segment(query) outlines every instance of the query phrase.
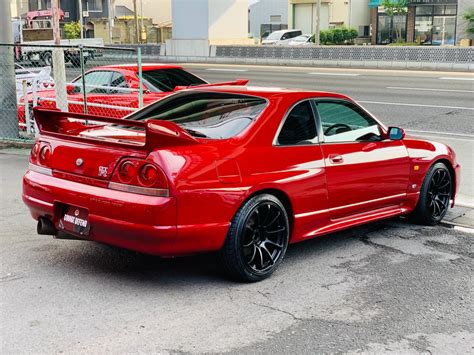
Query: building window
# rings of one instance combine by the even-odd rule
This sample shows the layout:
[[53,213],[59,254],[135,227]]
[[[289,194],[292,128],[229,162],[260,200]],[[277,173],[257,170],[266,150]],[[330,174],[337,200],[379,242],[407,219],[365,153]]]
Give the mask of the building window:
[[394,42],[398,40],[406,41],[406,31],[407,19],[406,15],[394,16],[388,16],[384,13],[378,13],[377,38],[377,44],[388,44]]
[[426,5],[424,6],[417,6],[415,10],[415,41],[425,45],[455,45],[455,34],[457,5]]
[[102,12],[103,10],[102,4],[102,0],[86,0],[86,6],[82,8],[84,9],[91,12]]
[[281,22],[282,18],[282,16],[280,15],[271,15],[270,18],[270,22]]

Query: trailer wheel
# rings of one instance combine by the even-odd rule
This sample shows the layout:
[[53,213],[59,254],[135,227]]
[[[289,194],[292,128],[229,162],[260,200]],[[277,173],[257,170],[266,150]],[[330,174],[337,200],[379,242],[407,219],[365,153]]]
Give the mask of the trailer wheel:
[[45,66],[52,66],[52,56],[51,52],[45,52],[42,56],[42,64]]

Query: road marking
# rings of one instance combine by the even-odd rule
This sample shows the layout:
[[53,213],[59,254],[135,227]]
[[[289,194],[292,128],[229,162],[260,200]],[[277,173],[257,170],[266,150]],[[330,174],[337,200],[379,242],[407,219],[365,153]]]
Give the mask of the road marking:
[[431,91],[450,92],[470,93],[474,93],[474,91],[470,90],[463,90],[449,89],[445,89],[425,88],[419,88],[401,87],[386,87],[387,89],[400,90],[407,90],[426,91]]
[[414,135],[419,137],[429,139],[431,140],[432,139],[436,141],[442,140],[444,139],[445,140],[449,139],[451,141],[457,141],[468,142],[473,143],[474,141],[473,139],[462,138],[456,137],[443,136],[439,135],[434,135],[418,134],[414,133]]
[[474,110],[474,107],[465,107],[453,106],[433,105],[420,104],[402,103],[385,102],[373,101],[366,101],[356,100],[360,103],[375,104],[387,105],[404,106],[420,107],[441,108],[453,109],[464,110]]
[[430,131],[421,130],[411,129],[406,130],[410,132],[424,133],[428,134],[441,135],[446,136],[444,135],[451,136],[457,136],[469,138],[473,138],[474,140],[474,135],[468,134],[452,133],[448,132]]
[[472,81],[474,80],[474,76],[473,78],[459,77],[441,77],[438,79],[443,80],[457,80],[468,81]]
[[453,230],[460,231],[465,233],[474,234],[474,229],[472,228],[465,227],[461,226],[454,226]]
[[234,69],[228,68],[230,69],[224,68],[209,68],[204,70],[211,71],[217,71],[234,72],[246,72],[249,70],[243,69]]
[[322,75],[339,76],[359,76],[362,74],[348,73],[333,73],[315,72],[311,72],[307,74],[314,75]]

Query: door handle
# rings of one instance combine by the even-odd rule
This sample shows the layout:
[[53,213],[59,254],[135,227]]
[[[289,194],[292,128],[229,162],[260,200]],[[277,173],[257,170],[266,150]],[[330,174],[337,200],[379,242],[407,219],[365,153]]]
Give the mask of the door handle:
[[334,164],[340,164],[344,161],[342,156],[337,154],[330,154],[329,157],[330,162]]

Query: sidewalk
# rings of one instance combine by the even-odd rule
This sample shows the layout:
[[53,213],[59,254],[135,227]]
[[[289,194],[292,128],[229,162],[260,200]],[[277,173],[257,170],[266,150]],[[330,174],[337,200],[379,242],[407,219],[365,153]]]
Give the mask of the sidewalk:
[[467,207],[456,206],[452,209],[449,209],[447,214],[441,223],[448,226],[457,226],[467,228],[474,229],[474,209]]

